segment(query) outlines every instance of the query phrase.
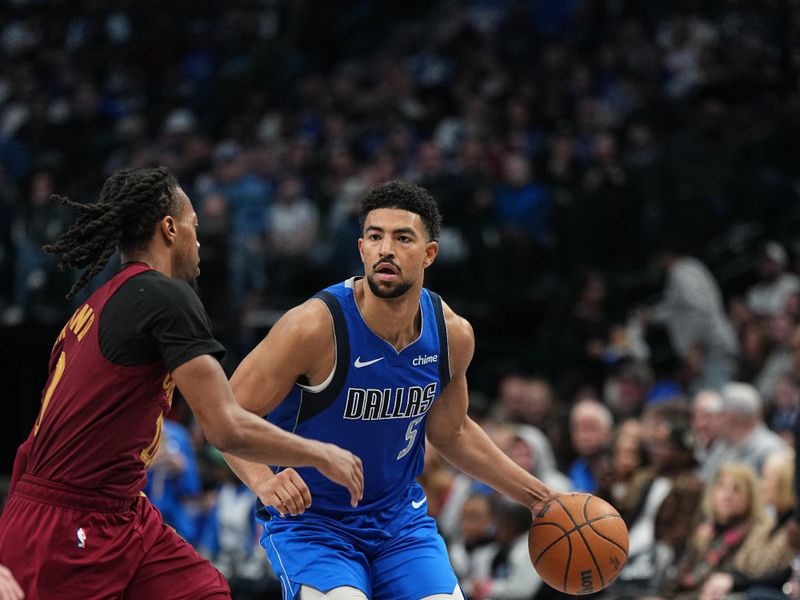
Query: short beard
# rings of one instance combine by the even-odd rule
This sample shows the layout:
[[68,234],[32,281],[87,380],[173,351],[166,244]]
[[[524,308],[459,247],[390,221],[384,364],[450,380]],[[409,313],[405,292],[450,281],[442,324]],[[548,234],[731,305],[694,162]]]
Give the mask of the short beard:
[[413,284],[407,281],[402,281],[397,287],[388,289],[380,288],[371,275],[367,275],[366,278],[370,289],[375,296],[386,299],[396,298],[402,296],[412,288]]

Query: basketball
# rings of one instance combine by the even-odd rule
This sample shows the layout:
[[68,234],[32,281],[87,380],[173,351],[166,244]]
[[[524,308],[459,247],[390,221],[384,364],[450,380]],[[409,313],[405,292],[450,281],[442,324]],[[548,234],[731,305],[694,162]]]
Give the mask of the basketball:
[[605,500],[587,493],[572,493],[562,495],[549,503],[535,515],[528,539],[529,552],[532,564],[545,583],[557,590],[571,595],[581,595],[600,591],[609,585],[618,575],[627,559],[629,541],[627,527],[617,511]]

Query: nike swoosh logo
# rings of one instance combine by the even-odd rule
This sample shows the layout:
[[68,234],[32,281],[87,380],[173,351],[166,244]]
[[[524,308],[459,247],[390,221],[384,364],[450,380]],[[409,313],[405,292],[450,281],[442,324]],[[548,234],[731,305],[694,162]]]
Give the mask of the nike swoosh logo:
[[419,508],[427,502],[427,498],[425,495],[423,498],[417,501],[412,501],[411,504],[414,509],[418,509]]
[[386,357],[381,357],[371,360],[362,362],[359,355],[353,364],[357,368],[362,368],[383,360]]

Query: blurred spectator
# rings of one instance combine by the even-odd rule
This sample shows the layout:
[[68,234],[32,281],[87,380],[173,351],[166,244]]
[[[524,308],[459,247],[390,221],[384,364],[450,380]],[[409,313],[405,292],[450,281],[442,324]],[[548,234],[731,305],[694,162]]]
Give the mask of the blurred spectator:
[[699,470],[700,476],[706,481],[711,481],[719,468],[724,464],[730,462],[742,463],[749,466],[756,472],[760,472],[767,455],[787,449],[782,438],[768,428],[764,422],[762,401],[756,389],[748,384],[735,382],[724,385],[721,390],[722,404],[720,438],[714,443]]
[[229,470],[222,457],[215,449],[209,452],[213,479],[219,482],[213,494],[213,503],[203,520],[196,544],[200,552],[211,560],[229,582],[233,597],[239,600],[258,600],[265,597],[280,597],[280,584],[263,557],[259,541],[261,532],[254,518],[256,499],[252,492]]
[[573,448],[577,456],[570,467],[568,475],[572,483],[572,488],[576,491],[593,493],[597,490],[599,481],[606,479],[611,470],[610,449],[612,438],[613,418],[607,407],[599,402],[592,400],[581,400],[574,405],[570,413],[569,422],[570,432]]
[[231,228],[229,206],[226,198],[219,194],[213,193],[203,199],[202,206],[198,208],[198,240],[200,244],[200,254],[202,269],[202,277],[199,281],[204,304],[215,326],[215,331],[219,331],[225,326],[236,322],[236,317],[231,315],[229,291],[230,233]]
[[320,217],[318,208],[305,194],[304,185],[299,177],[288,176],[279,184],[275,198],[268,212],[268,224],[266,233],[268,266],[270,274],[270,288],[274,294],[294,294],[311,293],[315,290],[306,281],[311,271],[312,250],[314,249],[318,233]]
[[[446,496],[441,504],[441,509],[438,514],[437,524],[442,534],[445,539],[452,539],[456,536],[460,526],[461,513],[463,505],[470,496],[475,493],[494,494],[494,490],[482,483],[476,481],[461,471],[457,471],[453,477]],[[481,426],[501,450],[509,455],[515,441],[516,429],[514,424],[501,420],[487,419],[480,422]]]
[[[619,155],[617,140],[614,132],[604,131],[594,136],[591,142],[592,162],[584,177],[583,185],[586,219],[588,219],[583,241],[588,247],[590,263],[606,268],[616,265],[632,265],[641,255],[642,242],[640,238],[641,226],[641,203],[633,196],[626,168]],[[596,220],[603,222],[603,227],[596,227]]]
[[423,488],[427,499],[427,511],[430,516],[437,518],[452,489],[455,472],[432,445],[426,441],[423,473],[418,477],[418,481]]
[[703,72],[701,66],[701,59],[705,48],[711,45],[715,41],[717,33],[713,27],[702,19],[694,15],[686,15],[676,12],[662,22],[655,39],[664,52],[664,64],[667,70],[668,78],[665,87],[667,94],[678,97],[686,95],[703,82]]
[[508,284],[514,287],[524,286],[526,278],[521,276],[532,268],[541,268],[546,250],[551,242],[550,215],[550,203],[547,190],[543,184],[534,181],[531,164],[527,157],[521,154],[509,154],[503,161],[503,182],[497,189],[495,195],[495,210],[503,244],[504,259],[501,266]]
[[722,418],[723,402],[722,397],[716,390],[700,390],[694,397],[692,403],[692,428],[695,439],[695,457],[700,464],[704,463],[707,456],[712,447],[719,438],[722,425]]
[[687,255],[679,243],[666,243],[659,252],[659,264],[667,274],[667,278],[662,301],[654,307],[649,315],[654,321],[665,324],[673,347],[689,370],[692,389],[715,388],[730,380],[735,371],[735,358],[738,351],[738,346],[734,332],[725,315],[721,292],[711,273],[700,261]]
[[459,533],[448,545],[448,553],[453,567],[463,591],[470,594],[472,578],[480,566],[489,563],[494,552],[495,528],[492,512],[491,496],[484,494],[474,494],[465,501],[462,509]]
[[796,501],[793,488],[794,466],[794,451],[771,454],[765,461],[761,479],[763,501],[771,515],[772,527],[759,528],[746,541],[737,555],[732,570],[713,572],[703,586],[701,600],[719,600],[733,593],[746,592],[748,598],[763,598],[765,592],[779,598],[784,585],[789,577],[794,553],[788,541],[787,524],[792,519]]
[[601,481],[597,491],[597,495],[607,500],[615,507],[619,507],[621,502],[627,497],[634,474],[647,463],[643,434],[643,427],[638,419],[629,419],[616,426],[612,449],[612,470],[609,481]]
[[563,428],[561,423],[560,404],[550,383],[545,379],[538,377],[527,377],[515,374],[508,374],[502,378],[499,388],[499,403],[501,410],[501,417],[514,423],[531,425],[542,431],[547,438],[548,442],[555,450],[557,454],[561,452],[565,443]]
[[740,351],[737,370],[734,376],[734,380],[750,383],[754,383],[755,378],[764,368],[771,350],[768,333],[760,320],[752,320],[744,325],[739,335]]
[[800,290],[800,277],[786,271],[788,260],[787,252],[781,244],[775,241],[767,241],[761,250],[757,269],[760,281],[747,291],[747,304],[754,313],[762,317],[768,318],[786,309],[786,303],[790,295]]
[[488,564],[476,564],[472,579],[470,598],[476,600],[532,600],[542,584],[542,580],[531,566],[531,561],[528,549],[528,536],[532,521],[532,515],[528,508],[515,503],[505,502],[500,506],[496,519],[496,541],[493,554],[489,558]]
[[696,511],[704,489],[704,483],[695,475],[694,442],[689,408],[683,402],[665,402],[649,406],[643,418],[645,424],[645,446],[650,465],[639,469],[634,475],[627,493],[617,506],[629,527],[630,544],[628,560],[609,592],[614,596],[645,595],[656,591],[673,561],[683,553],[694,527],[700,516]]
[[9,322],[19,321],[27,313],[44,322],[57,322],[63,315],[63,305],[61,290],[66,289],[70,274],[57,270],[57,259],[41,251],[41,246],[51,242],[66,230],[68,216],[57,198],[53,197],[54,185],[52,173],[39,170],[31,179],[27,202],[16,223],[14,235],[15,275],[13,301],[14,311],[6,311],[5,320]]
[[266,285],[266,268],[264,256],[264,247],[269,208],[272,194],[270,184],[262,178],[249,170],[243,148],[237,141],[225,140],[217,145],[213,152],[214,168],[214,177],[207,185],[206,194],[215,193],[226,200],[231,220],[230,273],[231,303],[237,309],[241,309],[243,304],[251,305],[259,299]]
[[772,528],[772,522],[765,509],[761,496],[757,477],[750,466],[729,462],[721,468],[707,488],[703,504],[704,521],[693,531],[687,548],[677,565],[674,573],[663,585],[661,590],[665,598],[686,599],[696,597],[709,577],[715,571],[731,569],[740,559],[740,550],[755,539],[763,539],[764,531]]
[[612,411],[617,421],[640,416],[646,401],[656,399],[651,395],[658,392],[658,388],[653,385],[653,376],[650,368],[645,362],[625,359],[617,364],[606,381],[603,397],[606,403]]
[[17,212],[20,208],[16,189],[8,180],[0,161],[0,318],[3,312],[12,301],[15,255],[12,233],[15,226]]
[[604,380],[608,357],[607,351],[609,332],[611,323],[607,311],[606,302],[607,298],[606,277],[599,271],[587,271],[579,278],[576,298],[570,312],[564,320],[563,327],[564,351],[565,362],[564,367],[568,385],[576,386],[588,384],[599,390]]
[[531,425],[517,425],[515,429],[515,437],[510,449],[509,455],[514,462],[552,488],[564,492],[571,491],[571,482],[569,478],[558,470],[554,454],[549,441],[542,431]]
[[148,479],[144,491],[153,504],[158,508],[167,524],[171,526],[185,539],[193,544],[197,542],[196,517],[190,507],[190,502],[198,497],[201,491],[201,483],[195,451],[188,432],[185,427],[178,422],[170,419],[163,419],[162,438],[158,451],[148,469]]
[[800,382],[798,382],[797,376],[793,371],[789,370],[778,377],[775,388],[775,392],[769,424],[770,428],[783,438],[789,446],[794,446],[793,429],[800,412]]
[[770,408],[773,404],[777,379],[786,371],[792,367],[791,350],[791,341],[795,324],[787,312],[782,310],[777,312],[769,318],[768,327],[770,342],[770,351],[752,383],[759,390],[766,406]]

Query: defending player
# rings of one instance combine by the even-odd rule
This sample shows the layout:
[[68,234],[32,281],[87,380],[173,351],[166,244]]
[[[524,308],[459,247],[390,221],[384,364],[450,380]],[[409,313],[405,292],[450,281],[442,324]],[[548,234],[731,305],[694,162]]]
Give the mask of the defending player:
[[[63,200],[81,214],[69,231],[46,251],[62,254],[61,265],[86,268],[70,295],[101,269],[118,247],[124,268],[76,310],[54,343],[41,409],[30,436],[17,452],[10,496],[0,520],[0,562],[11,569],[30,600],[125,598],[129,600],[230,598],[228,587],[222,575],[163,523],[160,514],[141,493],[148,466],[158,448],[164,414],[169,410],[175,385],[188,401],[208,440],[221,449],[262,463],[274,462],[313,467],[344,486],[354,504],[364,489],[360,460],[346,450],[292,435],[239,408],[217,358],[224,348],[213,338],[205,311],[189,284],[199,275],[197,219],[188,197],[165,168],[123,170],[107,179],[97,203],[83,205]],[[310,502],[307,488],[291,470],[263,492],[266,503],[287,486]]]
[[[356,507],[349,506],[344,490],[306,469],[298,469],[315,499],[309,508],[297,498],[281,498],[282,502],[259,511],[264,527],[262,543],[289,599],[407,600],[463,598],[433,518],[427,517],[424,492],[415,480],[422,470],[425,436],[449,462],[526,506],[536,508],[556,494],[511,461],[467,415],[468,401],[466,371],[474,351],[474,335],[468,322],[454,313],[437,295],[423,288],[423,272],[437,257],[440,218],[434,199],[419,186],[397,181],[378,186],[365,198],[361,212],[363,232],[358,244],[366,275],[332,286],[285,314],[235,372],[231,383],[240,405],[289,431],[346,447],[363,459],[365,484],[363,501]],[[273,476],[267,468],[230,457],[230,465],[260,497]],[[275,518],[287,512],[303,514]]]

